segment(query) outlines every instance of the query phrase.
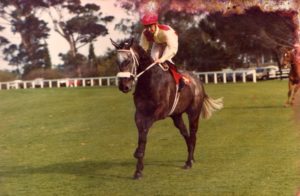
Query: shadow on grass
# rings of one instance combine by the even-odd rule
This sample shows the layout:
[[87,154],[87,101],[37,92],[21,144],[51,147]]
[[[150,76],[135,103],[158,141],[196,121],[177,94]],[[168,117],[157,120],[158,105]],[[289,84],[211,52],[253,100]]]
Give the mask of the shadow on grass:
[[[86,161],[76,162],[58,163],[45,166],[41,167],[19,166],[13,167],[3,167],[0,171],[0,177],[17,177],[21,175],[44,174],[68,174],[72,175],[89,177],[94,178],[104,178],[127,179],[132,179],[132,175],[134,171],[135,167],[135,160],[130,161],[122,161],[108,162]],[[180,161],[149,161],[149,163],[145,163],[145,167],[149,166],[156,167],[173,167],[179,168],[182,163],[184,162]],[[122,176],[122,172],[120,170],[125,169],[128,171],[124,172],[124,176]]]
[[[20,175],[33,174],[67,174],[80,176],[101,177],[121,178],[125,179],[129,179],[131,177],[127,176],[115,175],[109,174],[108,170],[113,170],[113,168],[119,169],[120,168],[129,168],[133,167],[133,163],[129,161],[121,162],[107,162],[87,161],[83,161],[79,162],[58,163],[45,166],[41,167],[19,166],[15,167],[10,167],[2,168],[2,171],[0,171],[0,176],[5,177],[15,177]],[[114,173],[113,171],[109,173]]]
[[229,107],[225,106],[223,109],[233,110],[237,110],[252,109],[281,109],[288,108],[290,107],[286,107],[282,104],[283,105],[271,105],[267,106],[269,105],[259,106],[227,106]]

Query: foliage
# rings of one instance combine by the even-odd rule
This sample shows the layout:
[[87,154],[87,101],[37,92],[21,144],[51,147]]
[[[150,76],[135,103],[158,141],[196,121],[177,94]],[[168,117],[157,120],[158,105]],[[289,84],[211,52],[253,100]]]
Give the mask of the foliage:
[[[64,72],[72,77],[77,76],[96,76],[97,74],[96,66],[97,62],[92,59],[96,58],[88,56],[88,63],[86,58],[81,55],[78,51],[80,48],[95,41],[97,37],[107,35],[108,31],[106,27],[106,24],[112,21],[115,18],[112,16],[103,16],[99,6],[95,4],[89,4],[81,5],[81,2],[78,0],[68,0],[70,1],[62,0],[48,0],[48,6],[54,8],[55,14],[50,8],[48,11],[54,25],[54,30],[60,35],[69,43],[70,49],[68,53],[62,55],[63,60],[65,63]],[[68,11],[70,18],[65,18],[64,13]]]
[[16,69],[19,76],[21,75],[20,66],[22,65],[23,61],[24,60],[26,55],[25,56],[25,51],[23,51],[24,48],[20,49],[18,45],[14,44],[11,44],[3,50],[4,58],[4,59],[8,61],[10,65],[12,65],[16,66],[17,69]]
[[[52,19],[55,31],[59,33],[70,45],[70,54],[72,57],[66,65],[66,72],[72,69],[72,74],[77,76],[88,75],[96,75],[96,62],[92,63],[93,67],[88,68],[86,62],[82,58],[81,54],[78,53],[78,49],[95,41],[98,36],[104,36],[108,34],[106,24],[112,21],[114,17],[112,16],[104,16],[101,11],[99,6],[95,4],[91,4],[81,5],[80,0],[48,0],[42,1],[4,0],[0,2],[0,18],[8,22],[14,34],[19,34],[21,38],[21,42],[18,44],[9,44],[9,41],[4,37],[0,36],[0,46],[6,45],[4,51],[5,59],[12,65],[16,66],[19,74],[22,66],[24,77],[35,69],[46,68],[46,69],[51,67],[51,60],[47,46],[46,40],[48,36],[49,29],[48,24],[37,16],[37,12],[41,10],[48,12]],[[68,11],[70,18],[65,19],[65,16]],[[81,70],[82,67],[86,67],[90,70]],[[0,26],[0,30],[2,30],[3,26]],[[78,63],[74,61],[79,60]],[[71,68],[73,65],[76,67]]]
[[[8,39],[2,36],[0,36],[0,47],[2,47],[8,44],[9,44],[9,43]],[[0,33],[4,28],[4,27],[0,25]]]
[[109,50],[106,54],[105,56],[101,56],[97,58],[99,63],[98,64],[98,71],[100,76],[115,76],[118,71],[118,67],[116,63],[116,56],[115,51],[113,51]]
[[[210,14],[207,19],[207,21],[203,21],[201,27],[206,30],[210,31],[214,30],[212,28],[216,29],[211,39],[220,39],[225,42],[229,46],[239,47],[235,50],[238,50],[242,53],[246,51],[252,53],[258,50],[273,48],[286,47],[292,48],[296,40],[295,34],[297,30],[294,21],[298,14],[294,11],[286,11],[264,12],[256,6],[246,10],[244,14],[235,14],[224,17],[221,13]],[[241,43],[239,45],[234,43]]]
[[[297,15],[297,13],[293,11],[284,11],[264,12],[257,7],[251,7],[242,14],[234,14],[226,16],[219,12],[209,14],[205,20],[200,21],[199,28],[208,36],[209,42],[216,43],[221,49],[226,51],[227,55],[231,56],[233,60],[243,56],[245,54],[260,58],[262,54],[267,55],[273,55],[275,59],[279,58],[283,49],[286,48],[293,48],[293,46],[297,41],[297,27],[294,20]],[[278,65],[281,65],[278,60]]]
[[0,81],[2,82],[11,81],[17,79],[17,75],[9,71],[1,71],[0,69]]
[[38,78],[50,79],[54,79],[65,78],[65,77],[61,71],[62,70],[56,69],[50,69],[38,68],[40,69],[35,69],[31,71],[22,78],[25,80],[32,80]]
[[49,51],[47,44],[45,47],[43,56],[44,62],[45,63],[43,68],[47,69],[51,69],[52,67],[51,57]]
[[[159,13],[159,18],[161,23],[168,24],[174,28],[179,36],[179,50],[175,58],[176,64],[184,65],[187,69],[203,71],[216,70],[227,67],[236,68],[242,66],[249,66],[248,62],[259,64],[263,55],[267,59],[274,59],[280,67],[280,59],[286,48],[293,48],[294,44],[298,41],[298,33],[297,12],[292,10],[270,10],[262,6],[264,10],[259,7],[253,5],[264,5],[256,1],[244,1],[237,4],[233,2],[223,1],[199,1],[189,0],[184,2],[178,1],[133,1],[128,1],[124,0],[119,3],[130,12],[134,12],[139,11],[141,16],[148,10]],[[129,30],[133,27],[128,26],[128,31],[137,38],[135,31]],[[212,5],[225,5],[226,10],[220,8],[225,6],[214,6]],[[136,28],[140,33],[142,28]],[[137,24],[135,25],[141,27],[141,25]],[[157,4],[154,2],[161,2]]]
[[118,0],[119,5],[127,10],[140,12],[141,15],[148,11],[160,12],[163,16],[165,12],[172,11],[189,13],[196,14],[207,12],[214,13],[212,12],[235,13],[243,13],[245,9],[255,6],[259,6],[267,11],[272,11],[287,8],[285,7],[288,3],[289,8],[294,8],[296,9],[300,7],[300,2],[295,0],[269,0],[265,1],[257,0],[209,0],[211,1],[203,0],[184,0],[186,1],[178,0]]
[[91,43],[89,47],[88,62],[89,67],[97,67],[97,62],[98,64],[94,49],[94,45]]
[[78,53],[76,53],[75,58],[71,52],[70,50],[67,54],[59,54],[63,62],[63,67],[61,67],[61,68],[66,76],[70,77],[74,77],[78,76],[81,77],[82,75],[82,68],[86,66],[88,62],[86,57],[82,54]]
[[[25,74],[29,72],[30,70],[41,67],[44,63],[43,54],[45,49],[43,39],[46,39],[50,30],[47,26],[47,23],[35,16],[37,9],[43,7],[43,8],[47,5],[42,1],[31,1],[13,0],[9,1],[3,0],[0,4],[0,17],[5,20],[10,24],[12,32],[20,35],[21,39],[21,43],[17,45],[11,44],[4,49],[6,54],[6,60],[8,60],[11,65],[17,65],[15,66],[23,65]],[[6,53],[13,50],[13,53]]]
[[287,81],[269,81],[256,83],[205,85],[207,93],[213,97],[224,96],[225,108],[217,113],[209,120],[201,121],[198,133],[197,147],[195,153],[196,162],[190,171],[181,169],[186,157],[186,148],[183,138],[170,120],[166,119],[155,124],[150,131],[146,150],[144,178],[138,182],[131,179],[136,164],[132,154],[137,144],[137,132],[134,123],[134,108],[131,94],[121,94],[116,87],[108,88],[84,88],[36,89],[0,91],[1,100],[0,105],[0,175],[0,195],[164,195],[296,195],[300,184],[299,167],[299,155],[300,151],[299,130],[294,127],[291,109],[282,107],[286,98]]
[[[49,15],[51,16],[56,32],[64,38],[69,43],[70,47],[71,54],[75,57],[79,49],[89,43],[93,42],[99,36],[104,36],[108,34],[108,31],[105,25],[113,20],[114,16],[102,16],[99,6],[95,4],[91,4],[81,5],[79,1],[74,0],[70,1],[55,1],[49,0],[49,5],[55,9],[56,13],[56,17],[49,9]],[[64,14],[67,10],[71,16],[70,19],[65,19]]]

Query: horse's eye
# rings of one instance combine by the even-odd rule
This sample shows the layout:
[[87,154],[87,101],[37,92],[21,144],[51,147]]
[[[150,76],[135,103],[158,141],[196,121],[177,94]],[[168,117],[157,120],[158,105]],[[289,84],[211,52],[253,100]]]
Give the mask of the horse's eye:
[[125,48],[129,49],[130,48],[130,44],[127,42],[125,42],[124,45]]
[[128,66],[130,62],[130,61],[131,60],[127,59],[123,61],[121,65],[123,67]]

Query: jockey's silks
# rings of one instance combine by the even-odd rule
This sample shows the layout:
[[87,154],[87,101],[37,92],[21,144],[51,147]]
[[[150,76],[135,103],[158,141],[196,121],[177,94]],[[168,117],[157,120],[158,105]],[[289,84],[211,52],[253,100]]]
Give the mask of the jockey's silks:
[[[144,31],[143,32],[143,33],[146,38],[148,42],[153,42],[155,41],[154,36],[156,32],[156,34],[158,33],[157,29],[154,34],[150,33],[150,32],[146,30]],[[160,24],[158,24],[157,27],[161,30],[166,31],[170,30],[169,26]]]
[[[140,42],[141,47],[146,51],[150,48],[150,43],[153,43],[151,51],[151,55],[154,60],[160,58],[163,62],[167,60],[172,61],[171,59],[174,57],[177,52],[178,48],[178,37],[176,33],[170,26],[166,25],[157,24],[156,27],[154,34],[152,34],[145,29],[141,35]],[[155,54],[159,54],[157,53],[161,54],[159,56],[157,55],[152,55]]]

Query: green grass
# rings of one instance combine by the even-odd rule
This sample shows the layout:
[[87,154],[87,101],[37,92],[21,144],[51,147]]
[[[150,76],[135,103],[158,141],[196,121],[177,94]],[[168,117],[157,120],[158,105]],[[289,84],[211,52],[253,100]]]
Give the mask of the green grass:
[[237,195],[295,195],[300,185],[299,165],[300,145],[299,134],[294,123],[292,109],[283,107],[286,97],[287,81],[258,82],[260,83],[206,85],[206,90],[211,97],[224,97],[225,108],[213,115],[212,119],[200,121],[196,153],[196,162],[190,171],[181,169],[187,156],[185,144],[178,131],[174,128],[170,119],[157,122],[152,128],[149,134],[146,152],[144,176],[142,180],[134,181],[132,177],[135,167],[135,160],[132,155],[137,144],[137,131],[133,120],[134,108],[131,94],[123,94],[115,88],[41,89],[0,91],[0,195],[18,196],[51,195]]

